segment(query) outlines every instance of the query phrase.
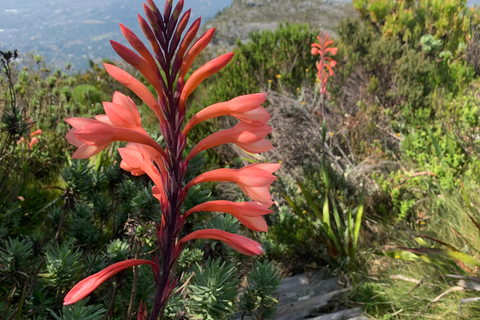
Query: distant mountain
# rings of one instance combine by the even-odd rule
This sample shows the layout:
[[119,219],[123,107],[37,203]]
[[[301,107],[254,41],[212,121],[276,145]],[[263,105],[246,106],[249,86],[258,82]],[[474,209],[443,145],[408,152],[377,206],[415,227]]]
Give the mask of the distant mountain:
[[[103,58],[117,58],[116,54],[111,47],[109,41],[111,39],[125,43],[118,26],[119,22],[123,23],[140,36],[141,32],[137,19],[137,12],[144,16],[142,4],[147,1],[141,0],[26,0],[0,0],[0,50],[18,49],[20,54],[33,51],[47,58],[48,62],[54,62],[57,67],[62,67],[68,62],[72,63],[74,70],[86,69],[89,59],[98,62]],[[185,0],[185,8],[192,8],[192,21],[200,16],[205,20],[212,18],[220,10],[230,5],[231,0]],[[163,8],[164,0],[157,0],[156,3],[159,8]]]

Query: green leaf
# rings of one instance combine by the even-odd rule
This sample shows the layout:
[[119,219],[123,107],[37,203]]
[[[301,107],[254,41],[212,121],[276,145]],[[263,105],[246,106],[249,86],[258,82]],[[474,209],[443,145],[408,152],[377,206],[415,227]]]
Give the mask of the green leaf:
[[309,192],[305,187],[303,183],[299,180],[297,180],[299,186],[302,192],[305,197],[310,208],[321,221],[321,217],[322,218],[320,210],[313,199],[313,198]]
[[360,203],[357,209],[357,213],[355,219],[354,241],[354,247],[356,248],[357,246],[358,238],[360,230],[363,214],[364,208],[364,193],[363,191],[360,199]]

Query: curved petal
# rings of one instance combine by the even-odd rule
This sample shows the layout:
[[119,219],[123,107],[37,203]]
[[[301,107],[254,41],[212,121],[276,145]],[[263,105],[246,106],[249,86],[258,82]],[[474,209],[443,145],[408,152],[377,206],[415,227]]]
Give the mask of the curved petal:
[[88,277],[81,281],[72,288],[67,294],[64,299],[64,305],[68,305],[76,302],[82,299],[88,295],[96,289],[99,285],[112,276],[121,271],[130,267],[143,264],[148,264],[155,268],[156,266],[153,262],[146,260],[136,259],[132,259],[116,263],[110,266],[95,274]]
[[[184,134],[188,133],[192,127],[201,122],[220,116],[231,115],[244,122],[253,124],[257,124],[257,121],[261,121],[265,120],[265,114],[260,116],[255,110],[259,109],[261,104],[266,100],[266,93],[258,93],[256,94],[252,94],[240,96],[226,102],[216,103],[201,110],[194,115],[189,121],[183,130]],[[266,124],[270,116],[268,114],[268,119],[260,125]]]
[[29,149],[31,149],[34,145],[38,143],[39,141],[37,137],[33,137],[30,142],[29,145]]
[[239,120],[252,125],[258,126],[262,126],[267,123],[271,116],[263,107],[258,107],[250,111],[242,113],[234,113],[231,115],[235,117]]
[[110,119],[109,118],[106,114],[99,114],[101,115],[96,115],[94,118],[99,121],[113,127],[114,126]]
[[156,115],[162,124],[164,122],[164,118],[157,100],[155,98],[145,85],[125,71],[115,66],[109,64],[103,63],[107,73],[120,83],[126,87],[131,90],[144,102],[145,102]]
[[266,222],[261,216],[274,212],[261,204],[253,201],[249,202],[234,202],[222,200],[217,200],[215,201],[206,202],[196,206],[185,213],[185,217],[194,212],[208,211],[229,213],[239,220],[244,225],[251,230],[266,232],[268,229]]
[[66,135],[66,139],[73,145],[77,147],[79,147],[83,145],[84,143],[75,137],[73,133],[75,132],[76,128],[72,128]]
[[206,229],[193,232],[188,235],[180,240],[180,243],[196,239],[205,239],[218,240],[224,242],[235,250],[243,254],[248,255],[259,255],[263,253],[263,249],[259,243],[251,239],[238,235],[226,232],[221,230],[215,229]]
[[272,204],[272,200],[270,192],[270,185],[263,186],[257,187],[251,187],[239,184],[239,186],[245,194],[253,200],[265,205],[267,206]]
[[[245,150],[247,149],[252,150],[251,152],[256,152],[253,150],[263,150],[260,146],[249,148],[249,144],[253,144],[262,139],[270,132],[272,128],[266,124],[260,127],[251,125],[240,121],[234,128],[220,131],[212,134],[199,142],[192,150],[187,157],[186,161],[190,160],[194,156],[200,152],[219,145],[229,143],[241,144]],[[261,146],[265,148],[265,143]]]
[[263,139],[253,143],[242,143],[238,142],[237,145],[242,149],[247,152],[252,153],[260,153],[272,150],[274,148],[270,141],[266,140],[267,139]]
[[119,104],[111,102],[103,102],[103,106],[107,116],[113,125],[117,127],[121,127],[133,129],[138,129],[138,124],[136,121],[135,117],[130,110]]
[[118,91],[115,91],[113,95],[112,102],[120,105],[129,110],[129,111],[134,119],[136,126],[141,127],[141,120],[139,112],[137,107],[132,99]]
[[66,122],[70,124],[73,128],[78,128],[83,126],[87,124],[96,123],[97,121],[93,119],[78,117],[71,117],[73,118],[69,118],[65,119]]
[[75,159],[86,159],[91,157],[92,156],[97,154],[107,148],[109,144],[102,145],[98,146],[95,146],[83,144],[73,153],[72,158]]

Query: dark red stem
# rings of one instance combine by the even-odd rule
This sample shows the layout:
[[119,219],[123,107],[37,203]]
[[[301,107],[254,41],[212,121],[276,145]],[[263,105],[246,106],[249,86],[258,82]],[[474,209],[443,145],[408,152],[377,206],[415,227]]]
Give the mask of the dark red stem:
[[164,15],[160,20],[166,21],[164,26],[159,22],[158,38],[166,40],[159,43],[163,53],[157,53],[164,56],[166,67],[165,73],[166,77],[166,87],[164,93],[166,122],[161,128],[166,144],[165,152],[167,156],[164,163],[168,176],[164,183],[164,189],[167,202],[162,208],[162,214],[165,222],[164,226],[158,228],[157,236],[162,255],[158,261],[159,266],[158,273],[155,277],[157,281],[156,293],[153,308],[150,315],[150,320],[161,319],[169,297],[175,285],[173,276],[181,249],[181,245],[177,243],[177,238],[183,224],[181,217],[181,207],[186,195],[183,191],[183,181],[187,166],[183,158],[183,153],[186,139],[181,130],[185,114],[179,110],[178,101],[175,96],[184,85],[175,83],[176,75],[171,66],[178,40],[173,37],[178,19],[178,9],[174,12],[176,17],[172,16],[171,4],[166,0]]

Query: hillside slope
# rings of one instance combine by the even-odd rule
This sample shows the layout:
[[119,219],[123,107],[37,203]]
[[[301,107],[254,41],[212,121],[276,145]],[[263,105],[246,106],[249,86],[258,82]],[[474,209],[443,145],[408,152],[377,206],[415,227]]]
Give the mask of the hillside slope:
[[232,5],[222,11],[213,19],[205,24],[205,28],[217,27],[217,31],[213,43],[221,47],[227,47],[233,45],[237,39],[247,40],[250,32],[257,30],[272,30],[276,28],[280,22],[287,21],[293,23],[308,23],[310,27],[326,30],[332,33],[340,20],[357,15],[351,2],[347,2],[326,0],[234,0]]

